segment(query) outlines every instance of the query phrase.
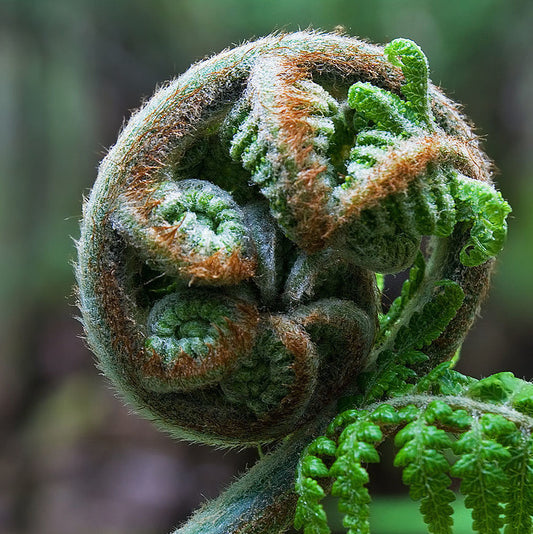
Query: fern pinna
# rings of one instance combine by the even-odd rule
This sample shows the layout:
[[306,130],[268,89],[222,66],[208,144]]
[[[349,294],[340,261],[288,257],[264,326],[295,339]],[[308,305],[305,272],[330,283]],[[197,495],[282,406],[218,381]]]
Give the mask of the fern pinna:
[[[365,465],[380,461],[376,447],[387,437],[393,436],[398,450],[393,464],[403,469],[403,481],[409,487],[411,498],[420,501],[420,511],[431,533],[452,533],[452,503],[456,495],[449,489],[452,476],[461,479],[460,491],[466,496],[465,505],[472,510],[473,530],[480,533],[499,533],[504,525],[506,533],[531,533],[533,508],[533,456],[531,431],[533,423],[533,385],[515,377],[510,373],[500,373],[478,381],[457,374],[447,364],[441,364],[440,373],[424,383],[431,391],[420,392],[420,387],[413,386],[410,392],[391,397],[388,401],[371,404],[367,409],[350,409],[339,414],[328,428],[325,436],[319,437],[308,446],[299,466],[296,486],[299,498],[294,524],[308,534],[330,532],[321,502],[328,492],[338,498],[339,508],[349,533],[369,533],[369,495],[365,485],[369,480]],[[448,391],[447,383],[453,383],[452,391]]]
[[[475,529],[485,534],[498,531],[505,523],[507,533],[531,531],[530,386],[506,373],[476,382],[449,367],[476,315],[488,287],[494,259],[504,245],[510,208],[491,183],[491,165],[458,108],[430,82],[427,58],[414,42],[399,38],[382,48],[339,34],[300,32],[268,36],[205,60],[159,90],[132,118],[100,166],[98,179],[85,206],[78,251],[79,302],[88,341],[98,357],[98,363],[130,405],[175,437],[220,446],[239,447],[273,443],[279,444],[225,492],[175,532],[181,534],[280,533],[294,523],[308,534],[329,532],[321,501],[328,491],[337,497],[349,533],[368,532],[369,500],[366,464],[379,461],[378,444],[392,435],[399,449],[396,460],[431,532],[451,532],[451,477],[461,478],[467,506],[472,508]],[[381,313],[383,276],[410,269],[408,279],[387,313]]]

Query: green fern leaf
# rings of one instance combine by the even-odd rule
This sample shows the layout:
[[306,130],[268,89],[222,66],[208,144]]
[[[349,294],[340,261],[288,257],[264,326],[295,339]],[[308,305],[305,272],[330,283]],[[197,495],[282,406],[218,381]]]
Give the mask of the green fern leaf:
[[456,200],[457,212],[457,220],[471,224],[470,238],[461,251],[460,259],[463,264],[468,267],[479,265],[500,252],[503,246],[507,232],[507,226],[506,217],[511,211],[509,204],[504,200],[499,192],[486,183],[457,174],[452,183],[453,188],[453,195]]
[[[403,482],[410,487],[410,494],[413,499],[421,501],[420,510],[430,532],[434,534],[451,534],[453,508],[449,504],[455,500],[455,494],[448,488],[452,481],[447,475],[450,466],[442,452],[451,446],[451,441],[446,432],[428,423],[428,416],[434,417],[434,411],[440,407],[431,403],[427,410],[419,414],[418,418],[408,424],[396,435],[395,444],[401,448],[395,457],[394,466],[403,467]],[[444,404],[451,414],[451,409]]]
[[295,528],[304,530],[304,534],[330,534],[331,531],[327,522],[327,516],[321,503],[322,499],[326,496],[325,492],[318,482],[309,476],[305,476],[302,471],[301,464],[299,464],[296,480],[295,489],[299,497],[297,502],[294,519],[294,524]]
[[404,351],[422,348],[438,338],[456,314],[464,299],[464,293],[461,288],[457,283],[447,280],[443,280],[435,283],[436,293],[424,306],[421,311],[418,311],[413,314],[407,326],[402,326],[399,331],[395,341],[395,349],[399,351]]
[[448,361],[440,364],[417,382],[415,389],[417,393],[430,393],[434,395],[457,395],[464,392],[466,386],[478,381],[470,377],[465,376],[451,368],[452,363]]
[[504,512],[502,502],[506,502],[508,482],[504,470],[504,465],[510,460],[511,456],[508,450],[494,439],[490,438],[499,435],[499,430],[504,431],[505,421],[503,417],[492,414],[485,414],[480,419],[474,417],[471,430],[465,433],[453,446],[454,452],[460,456],[451,470],[451,474],[462,479],[460,488],[465,497],[465,507],[472,509],[473,529],[481,534],[498,534],[503,524],[502,516]]
[[405,82],[402,86],[402,92],[408,102],[408,106],[412,109],[416,116],[425,126],[430,127],[433,121],[429,103],[428,85],[429,67],[426,56],[417,44],[407,39],[395,39],[386,46],[384,51],[391,63],[401,68],[405,78]]
[[533,416],[533,384],[520,380],[520,387],[517,387],[511,396],[510,401],[514,409],[521,413],[531,417]]
[[367,412],[363,410],[354,409],[350,409],[342,412],[335,417],[328,427],[326,431],[326,435],[330,437],[335,435],[339,429],[344,429],[348,425],[360,419]]
[[413,387],[411,383],[416,379],[417,375],[416,371],[410,367],[427,361],[427,356],[419,351],[407,351],[400,354],[390,350],[383,350],[379,356],[376,363],[378,370],[373,372],[363,373],[359,376],[359,383],[361,390],[365,392],[364,399],[367,403],[381,398],[387,393],[391,396],[407,393]]
[[392,425],[396,425],[400,423],[401,419],[396,409],[388,404],[382,404],[370,414],[370,419],[377,424],[383,426]]
[[499,404],[506,402],[516,389],[521,381],[515,378],[513,374],[509,372],[502,372],[490,376],[480,380],[475,383],[468,388],[467,393],[469,397],[485,402]]
[[321,502],[327,494],[315,478],[329,477],[329,470],[320,456],[335,456],[337,446],[334,442],[324,436],[320,436],[308,445],[298,465],[295,490],[299,497],[297,502],[294,519],[294,526],[298,529],[304,528],[304,534],[329,534],[330,532],[325,511]]
[[308,454],[320,456],[328,456],[335,457],[336,453],[337,445],[334,441],[324,436],[321,436],[317,438],[308,446],[307,451]]
[[477,381],[466,390],[466,394],[472,398],[487,402],[499,404],[506,403],[511,405],[515,410],[529,416],[533,416],[533,384],[517,378],[510,372],[501,372]]
[[369,519],[369,508],[370,496],[365,486],[368,482],[368,474],[362,463],[374,463],[379,462],[379,457],[374,444],[382,440],[383,436],[379,426],[368,420],[366,412],[362,412],[359,420],[347,426],[340,436],[337,451],[337,458],[330,470],[330,474],[336,478],[332,488],[332,495],[339,497],[338,510],[344,514],[343,523],[348,530],[348,534],[370,534]]
[[510,449],[511,458],[506,466],[506,471],[508,478],[508,501],[505,508],[504,522],[507,524],[504,530],[504,534],[528,534],[532,532],[533,526],[531,517],[533,514],[533,460],[532,456],[533,442],[531,435],[527,432],[522,433],[517,431],[516,434],[515,442]]
[[[428,359],[425,354],[416,350],[425,347],[438,338],[456,314],[464,299],[464,293],[459,285],[451,281],[443,280],[435,283],[435,293],[422,309],[413,313],[407,325],[401,326],[394,341],[394,350],[383,349],[377,358],[376,365],[377,369],[371,372],[361,374],[359,378],[359,386],[364,395],[363,399],[367,402],[383,397],[387,391],[390,396],[404,394],[414,387],[410,384],[417,376],[416,368]],[[405,284],[395,309],[385,323],[389,325],[394,324],[396,313],[404,307],[420,284],[420,273],[423,273],[423,260],[419,259],[415,272]]]

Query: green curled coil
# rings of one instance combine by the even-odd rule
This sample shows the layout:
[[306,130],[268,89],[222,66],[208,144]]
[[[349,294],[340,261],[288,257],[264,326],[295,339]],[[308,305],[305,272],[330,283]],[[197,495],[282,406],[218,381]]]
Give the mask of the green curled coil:
[[[84,210],[77,271],[80,307],[89,343],[97,354],[99,363],[130,404],[178,437],[220,445],[237,446],[276,441],[324,417],[341,395],[375,398],[400,376],[408,382],[418,368],[429,368],[453,356],[473,320],[489,279],[491,260],[503,246],[509,207],[491,184],[490,167],[473,134],[456,109],[429,81],[427,60],[417,44],[400,38],[383,49],[343,36],[304,32],[264,38],[199,63],[178,79],[161,88],[131,120],[100,167],[99,176]],[[381,294],[376,285],[376,273],[395,273],[413,267],[408,287],[386,317],[381,312]],[[411,367],[398,375],[395,359]],[[434,310],[441,305],[446,309],[441,316]]]
[[[251,276],[255,267],[254,253],[242,210],[227,192],[215,185],[202,180],[190,179],[175,181],[165,176],[142,202],[123,199],[114,218],[115,227],[128,236],[150,264],[163,269],[168,274],[175,274],[182,278],[207,280],[211,283],[227,284]],[[231,269],[237,260],[240,264],[240,269]]]
[[148,329],[145,345],[148,359],[142,371],[148,387],[156,391],[170,391],[177,388],[186,391],[197,388],[199,383],[203,385],[215,384],[235,370],[240,360],[254,346],[257,315],[253,307],[244,300],[220,295],[213,295],[201,290],[176,291],[157,301],[151,310],[147,321]]
[[177,233],[184,236],[184,241],[189,240],[188,247],[191,254],[200,254],[209,256],[220,250],[228,254],[246,246],[246,229],[241,211],[233,201],[217,190],[210,184],[203,184],[199,181],[185,180],[180,182],[173,187],[168,184],[157,192],[157,196],[162,200],[159,206],[154,210],[155,216],[159,216],[171,225],[177,225]]
[[424,124],[426,127],[431,128],[433,123],[433,117],[431,109],[429,91],[429,67],[427,59],[419,46],[412,41],[405,39],[395,39],[384,48],[384,52],[389,60],[392,64],[401,68],[406,80],[402,85],[401,91],[407,100],[406,105],[413,113],[420,123]]

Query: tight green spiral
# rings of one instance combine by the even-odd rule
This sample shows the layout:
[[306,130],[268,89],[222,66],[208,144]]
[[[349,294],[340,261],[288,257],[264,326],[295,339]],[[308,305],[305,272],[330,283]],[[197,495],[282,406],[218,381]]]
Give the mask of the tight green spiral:
[[[98,178],[85,206],[78,249],[79,304],[88,341],[97,356],[100,367],[134,408],[177,437],[219,445],[238,446],[274,441],[294,433],[290,456],[308,433],[322,428],[341,396],[374,399],[391,387],[390,364],[396,358],[412,366],[411,372],[426,371],[454,355],[472,322],[488,285],[492,261],[503,245],[509,207],[491,184],[491,167],[471,130],[455,107],[429,80],[427,59],[416,44],[401,38],[382,48],[341,35],[304,32],[272,36],[229,50],[197,64],[161,89],[131,119],[100,166]],[[376,274],[394,273],[411,268],[410,282],[387,316],[383,316]],[[289,510],[295,503],[281,475],[277,487]],[[224,520],[209,532],[231,532]],[[273,504],[276,490],[256,501]],[[235,521],[257,511],[253,502]],[[294,472],[295,462],[288,459],[283,469]],[[263,476],[277,465],[272,460],[261,472]],[[257,520],[251,532],[263,532]]]

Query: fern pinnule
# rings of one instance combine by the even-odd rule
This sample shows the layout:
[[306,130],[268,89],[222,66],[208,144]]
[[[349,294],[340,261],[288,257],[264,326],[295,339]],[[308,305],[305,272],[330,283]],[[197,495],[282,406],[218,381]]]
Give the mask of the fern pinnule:
[[369,480],[368,474],[363,464],[379,462],[379,456],[375,448],[375,444],[381,441],[383,437],[380,427],[368,419],[368,413],[362,412],[357,420],[346,427],[340,436],[336,454],[337,458],[331,467],[330,474],[335,480],[332,485],[331,494],[339,498],[338,505],[339,510],[343,515],[343,525],[348,528],[348,534],[369,533],[368,521],[370,511],[369,507],[370,497],[368,490],[365,486]]
[[510,457],[505,467],[506,474],[508,478],[507,483],[508,491],[504,514],[505,529],[503,534],[519,534],[532,531],[533,525],[532,521],[533,511],[533,441],[530,429],[523,429],[519,432],[513,432],[509,449]]
[[494,439],[494,424],[513,425],[502,418],[496,422],[494,414],[485,414],[480,417],[476,415],[472,420],[471,429],[460,437],[454,445],[453,450],[460,457],[451,469],[451,474],[462,479],[460,491],[465,495],[465,506],[472,509],[473,525],[474,530],[489,534],[499,533],[503,522],[501,517],[507,491],[506,478],[503,466],[511,457],[510,452],[500,443]]

